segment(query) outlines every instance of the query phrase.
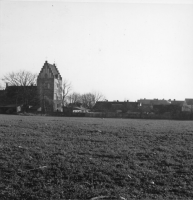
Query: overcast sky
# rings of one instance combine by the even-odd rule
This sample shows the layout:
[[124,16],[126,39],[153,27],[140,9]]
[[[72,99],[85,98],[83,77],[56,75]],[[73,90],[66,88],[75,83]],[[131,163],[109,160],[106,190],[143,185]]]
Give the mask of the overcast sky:
[[73,91],[81,93],[96,91],[103,93],[108,100],[127,100],[134,101],[140,98],[178,99],[193,98],[193,1],[189,0],[165,1],[158,0],[150,1],[123,1],[77,2],[60,1],[56,2],[34,1],[0,1],[0,77],[9,72],[16,71],[23,69],[28,70],[34,73],[39,73],[46,59],[51,65],[55,62],[63,78],[68,80],[72,83]]

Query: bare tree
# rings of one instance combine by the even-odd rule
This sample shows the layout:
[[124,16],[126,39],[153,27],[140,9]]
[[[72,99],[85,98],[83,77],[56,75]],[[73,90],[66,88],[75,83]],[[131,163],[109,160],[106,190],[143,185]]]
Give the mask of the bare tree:
[[88,93],[81,95],[81,100],[83,107],[90,109],[94,106],[94,95],[91,93]]
[[16,72],[12,72],[5,75],[4,76],[2,79],[5,83],[7,83],[12,86],[25,86],[36,85],[37,74],[34,74],[28,71],[22,70],[23,71]]
[[[7,74],[3,76],[2,80],[7,84],[13,87],[8,87],[7,94],[11,95],[9,99],[13,102],[17,104],[23,104],[25,109],[26,108],[31,104],[34,104],[37,98],[37,89],[33,87],[36,83],[37,75],[32,73],[28,71],[23,70],[23,71],[16,72],[12,72]],[[30,86],[32,87],[27,87]]]
[[67,105],[68,100],[67,96],[68,97],[70,90],[71,92],[72,87],[70,82],[66,80],[64,80],[62,86],[62,106],[65,107],[63,106]]
[[67,97],[69,98],[67,98],[69,103],[75,105],[76,104],[80,104],[81,102],[81,95],[78,93],[74,92]]
[[102,94],[98,92],[93,92],[95,93],[88,93],[81,95],[81,100],[83,107],[90,109],[92,109],[96,102],[100,100],[104,100],[105,98]]
[[93,92],[94,97],[94,101],[95,103],[100,100],[103,101],[105,100],[105,97],[102,93],[98,92]]

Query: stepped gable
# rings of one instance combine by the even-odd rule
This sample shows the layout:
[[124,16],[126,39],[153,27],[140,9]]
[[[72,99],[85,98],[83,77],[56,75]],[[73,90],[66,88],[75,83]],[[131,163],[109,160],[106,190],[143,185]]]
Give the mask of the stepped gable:
[[46,60],[38,75],[38,78],[42,72],[44,67],[47,62]]
[[47,65],[50,71],[53,75],[54,76],[59,75],[60,79],[62,79],[61,75],[60,74],[58,69],[54,63],[53,65],[49,63],[46,61],[45,62],[43,67],[42,67],[38,76],[39,77],[42,72],[45,65]]
[[61,77],[61,76],[58,69],[55,64],[52,65],[48,63],[48,65],[50,68],[54,76],[57,75],[59,75],[60,79]]

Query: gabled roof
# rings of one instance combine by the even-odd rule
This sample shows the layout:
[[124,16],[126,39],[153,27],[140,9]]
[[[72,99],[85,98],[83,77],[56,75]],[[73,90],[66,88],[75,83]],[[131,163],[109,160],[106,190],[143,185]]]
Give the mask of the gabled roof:
[[193,105],[193,99],[185,99],[185,100],[188,106],[189,105]]
[[178,105],[182,106],[184,102],[184,101],[179,100],[175,100],[170,102],[172,103],[170,104],[174,105]]
[[134,102],[124,101],[97,101],[95,105],[106,106],[106,107],[111,106],[109,107],[114,106],[121,106],[134,105],[138,105],[138,102]]
[[114,104],[112,103],[111,105],[113,109],[122,109],[123,108],[123,104]]
[[62,78],[59,72],[59,71],[56,66],[55,64],[51,64],[46,61],[45,61],[44,65],[41,70],[39,74],[40,75],[43,70],[45,66],[47,66],[54,77],[58,76],[61,80]]
[[153,105],[169,105],[171,103],[169,101],[165,100],[154,100],[152,101]]
[[164,100],[154,99],[141,99],[139,100],[138,101],[138,102],[143,104],[146,105],[168,105],[171,103],[169,101],[162,99]]
[[105,111],[104,110],[108,111],[121,110],[136,110],[138,107],[139,102],[138,104],[138,102],[120,101],[97,101],[93,108],[95,110],[101,110]]
[[147,104],[151,104],[151,100],[149,99],[141,99],[137,101],[140,103]]
[[55,65],[54,63],[53,65],[48,63],[47,64],[51,70],[54,76],[60,74],[56,66]]

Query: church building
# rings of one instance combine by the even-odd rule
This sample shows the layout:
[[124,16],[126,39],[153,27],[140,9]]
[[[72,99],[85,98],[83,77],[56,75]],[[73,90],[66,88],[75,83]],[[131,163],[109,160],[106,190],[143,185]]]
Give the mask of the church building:
[[37,87],[40,100],[40,105],[42,109],[43,112],[53,112],[57,111],[61,112],[62,110],[62,78],[55,64],[50,64],[46,61],[43,66],[37,78]]

